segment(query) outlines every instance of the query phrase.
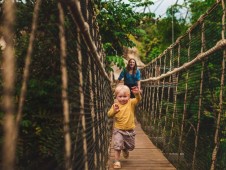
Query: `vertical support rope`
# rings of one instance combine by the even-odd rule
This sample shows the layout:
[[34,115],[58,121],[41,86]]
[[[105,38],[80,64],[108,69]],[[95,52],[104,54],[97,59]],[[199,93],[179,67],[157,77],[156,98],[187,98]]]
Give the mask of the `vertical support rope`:
[[[83,148],[85,164],[85,169],[88,169],[87,150],[87,143],[85,131],[86,129],[86,123],[85,119],[84,104],[85,106],[84,99],[83,85],[83,81],[82,64],[82,55],[81,51],[79,47],[77,47],[78,56],[79,62],[78,68],[79,76],[79,87],[80,103],[80,114],[82,121],[82,129],[84,130],[82,130]],[[78,33],[78,44],[82,44],[79,42],[81,41],[80,36]]]
[[204,68],[204,62],[202,62],[201,78],[200,85],[199,101],[198,112],[198,116],[197,120],[198,118],[196,129],[195,142],[195,146],[193,154],[192,169],[195,170],[196,168],[195,164],[196,160],[196,155],[198,144],[199,135],[200,125],[201,121],[200,123],[201,115],[202,99],[203,80]]
[[178,157],[178,163],[180,159],[180,154],[182,150],[183,136],[185,124],[185,120],[187,115],[187,101],[188,89],[188,85],[189,73],[187,70],[186,74],[185,83],[185,92],[184,97],[183,112],[181,126],[180,136],[179,141],[178,154],[179,152]]
[[[96,98],[96,103],[97,113],[96,118],[98,123],[97,128],[96,130],[98,134],[101,134],[101,130],[100,125],[101,119],[99,111],[101,110],[100,108],[100,104],[98,100],[99,94],[98,88],[99,88],[98,76],[98,71],[96,65],[95,68],[95,72],[97,72],[95,75],[94,79],[95,81],[96,86],[95,90]],[[99,154],[100,152],[101,146],[100,135],[98,135],[98,140],[96,146],[98,150]],[[101,160],[101,156],[102,155],[98,154],[97,159],[100,165]]]
[[[204,67],[205,63],[206,62],[202,61],[202,65],[200,81],[200,85],[199,100],[198,105],[199,103],[198,110],[198,119],[196,129],[195,142],[195,146],[193,154],[192,169],[195,170],[196,168],[195,161],[196,163],[196,158],[197,150],[199,139],[199,135],[201,120],[202,101],[203,97],[203,88],[204,72]],[[204,33],[205,29],[205,25],[203,21],[202,23],[201,35],[202,37],[202,43],[201,52],[204,52],[205,50],[205,35]]]
[[[177,113],[177,109],[176,104],[177,106],[177,92],[178,86],[177,88],[178,80],[179,73],[176,74],[178,75],[174,74],[172,75],[173,79],[172,86],[173,84],[173,99],[174,97],[173,104],[173,113],[172,117],[171,128],[170,137],[172,137],[173,133],[173,132],[175,117]],[[179,54],[178,57],[178,63],[177,67],[179,67]],[[180,49],[180,45],[179,43],[179,48],[177,49]],[[174,86],[175,84],[175,88]]]
[[160,121],[161,124],[161,128],[162,126],[162,117],[163,103],[164,92],[165,86],[164,88],[165,79],[163,79],[162,84],[161,93],[160,100],[159,113],[159,119],[161,122]]
[[[173,133],[174,127],[174,122],[175,116],[176,106],[175,108],[176,104],[176,98],[177,100],[176,95],[176,90],[178,89],[173,87],[172,90],[173,88],[173,111],[171,123],[170,138],[171,141]],[[171,69],[172,71],[172,66],[173,66],[174,69],[173,57],[174,53],[173,55],[173,49],[171,49],[170,54],[171,62],[169,63],[173,64],[171,65]],[[172,81],[170,83],[171,85],[174,84],[175,80],[174,81],[175,77],[175,74],[173,74],[169,77],[172,77]],[[172,142],[170,141],[169,141],[170,143]]]
[[[163,82],[162,93],[161,105],[163,108],[163,103],[162,105],[163,101],[164,94],[165,88],[165,79],[164,77],[162,84]],[[166,57],[164,54],[164,61],[163,72],[165,75],[166,69]],[[163,131],[165,131],[166,125],[166,116],[167,116],[165,112],[165,114],[164,117],[165,115],[164,122],[165,120],[164,124]]]
[[[164,131],[165,131],[167,124],[168,119],[167,116],[169,115],[167,115],[169,111],[169,107],[170,95],[170,86],[168,86],[167,91],[167,99],[166,110],[165,123]],[[169,82],[171,82],[171,75],[169,78]]]
[[[95,112],[94,105],[91,105],[91,112],[92,122],[92,126],[93,136],[94,144],[96,144],[96,138],[95,123]],[[93,87],[94,86],[94,82],[96,81],[92,80],[95,78],[92,76],[92,71],[95,71],[91,69],[89,71],[89,76],[90,86]],[[94,169],[97,169],[97,153],[95,148],[94,151]],[[94,93],[93,88],[91,88],[90,91],[91,103],[94,103]],[[88,63],[89,61],[89,65],[91,65],[91,61],[89,60],[91,60],[89,57]]]
[[2,71],[3,75],[3,88],[2,103],[3,111],[5,111],[5,114],[3,118],[4,124],[3,122],[4,140],[3,138],[2,162],[3,170],[13,170],[14,168],[15,161],[17,136],[16,137],[17,132],[17,128],[14,119],[16,118],[14,117],[15,111],[14,97],[15,83],[15,59],[13,45],[13,34],[14,36],[13,30],[15,15],[14,2],[10,0],[7,0],[3,3],[4,15],[3,36],[6,43],[6,47],[3,53],[2,67],[3,67]]
[[[154,102],[155,90],[154,85],[155,87],[155,82],[152,82],[151,91],[151,97],[152,95],[151,100],[151,104],[150,102],[151,106],[150,112],[151,116],[150,116],[151,118],[152,123],[154,122],[152,120],[154,120],[155,122],[154,111]],[[152,66],[152,73],[151,73],[154,78],[154,67],[155,69],[154,64],[156,63],[153,63]],[[152,124],[150,125],[153,126]]]
[[62,96],[63,112],[64,116],[63,127],[64,131],[65,149],[65,169],[68,170],[72,170],[71,157],[71,142],[70,129],[69,125],[70,123],[69,110],[68,91],[68,77],[67,72],[68,72],[67,68],[66,59],[67,56],[66,51],[66,41],[65,37],[64,18],[64,14],[62,6],[60,2],[58,2],[59,18],[59,29],[60,49],[61,63],[61,67],[62,77],[61,75],[62,81]]
[[[101,104],[99,99],[101,94],[100,94],[101,92],[100,81],[97,81],[97,97],[98,103],[97,102],[98,114],[98,122],[101,122],[98,125],[98,135],[99,133],[98,140],[98,146],[99,152],[101,152],[102,146],[102,133],[101,128],[102,130],[101,114]],[[99,158],[98,156],[100,163],[103,161],[102,156],[103,155],[99,154]],[[100,74],[98,71],[96,75],[96,80],[98,80],[99,76],[100,78]]]
[[[181,66],[180,65],[180,61],[181,57],[180,59],[181,55],[181,41],[179,41],[178,48],[178,63],[177,67]],[[179,77],[179,72],[177,75],[176,82],[173,83],[176,83],[176,94],[177,92]],[[180,157],[180,152],[178,152],[178,158],[177,158],[179,161]],[[176,102],[175,106],[176,108],[176,104],[177,104]],[[180,141],[180,136],[179,139]],[[180,150],[179,148],[178,151]],[[176,97],[177,99],[177,96]]]
[[[182,119],[181,124],[181,128],[179,140],[178,155],[178,163],[180,160],[180,154],[182,150],[183,136],[185,125],[185,121],[187,114],[187,104],[188,88],[188,83],[189,75],[189,71],[186,71],[185,84],[185,92],[184,96],[183,111]],[[188,48],[188,61],[190,57],[190,45]],[[191,38],[189,35],[189,39]]]
[[[152,98],[149,98],[148,103],[148,107],[149,111],[148,109],[150,117],[150,122],[152,120],[151,109],[151,104]],[[149,76],[153,76],[153,63],[151,63],[151,65],[149,69],[148,68]],[[152,93],[152,86],[150,87],[148,87],[148,91],[149,91],[151,95]],[[154,82],[150,82],[151,86],[153,83]]]
[[[155,118],[157,122],[158,125],[159,119],[158,121],[159,118],[159,114],[158,116],[159,112],[158,113],[159,109],[158,111],[159,105],[159,86],[160,88],[159,84],[160,86],[160,81],[159,79],[156,83],[156,93],[157,91],[156,95],[155,108]],[[160,70],[159,72],[160,66],[161,65],[157,63],[155,70],[156,70],[156,75],[160,76],[158,75],[160,75]],[[160,60],[161,62],[161,59]]]
[[[157,137],[159,137],[161,134],[161,129],[162,125],[161,118],[162,116],[161,109],[162,105],[161,107],[162,102],[160,98],[162,98],[163,92],[162,94],[163,90],[163,87],[159,90],[160,87],[158,85],[158,101],[155,103],[158,103],[158,124],[157,135],[158,133]],[[159,71],[160,76],[161,74],[162,59],[162,58],[160,58]],[[162,83],[161,80],[159,80],[159,85],[163,84]],[[159,93],[161,93],[160,96],[159,98]]]
[[37,0],[35,4],[33,17],[32,22],[32,28],[29,40],[29,44],[27,52],[25,61],[25,65],[23,75],[22,86],[19,101],[18,111],[16,119],[16,120],[17,127],[21,119],[22,115],[23,107],[26,95],[27,89],[27,82],[29,78],[29,72],[31,61],[31,57],[33,50],[33,45],[34,43],[36,30],[37,26],[37,22],[39,13],[39,9],[41,4],[41,0]]
[[[214,141],[215,146],[214,147],[212,154],[211,170],[214,170],[216,165],[217,155],[219,148],[220,141],[219,140],[219,133],[221,120],[221,116],[226,116],[224,115],[223,114],[223,99],[224,89],[225,83],[224,85],[225,74],[225,70],[226,54],[226,50],[224,50],[223,53],[222,67],[221,80],[220,90],[219,101],[219,111],[217,119],[217,123],[215,132]],[[222,18],[222,39],[226,38],[225,37],[225,19],[226,15],[225,6],[225,0],[222,0],[223,15]]]
[[223,55],[222,66],[221,83],[219,99],[220,103],[219,104],[220,108],[219,106],[219,111],[217,119],[217,123],[215,132],[214,143],[215,145],[212,153],[212,157],[211,170],[214,170],[215,168],[216,161],[217,159],[217,155],[219,148],[220,141],[219,140],[219,133],[221,120],[221,116],[226,116],[224,115],[223,114],[223,96],[224,88],[225,70],[226,54],[226,50],[224,50]]
[[[154,127],[156,123],[156,109],[155,111],[156,107],[155,109],[155,103],[157,95],[157,87],[156,89],[157,85],[157,82],[154,82],[154,87],[153,88],[154,92],[151,94],[153,94],[152,99],[152,113],[154,117]],[[155,77],[156,75],[157,62],[156,60],[154,68],[155,70]]]

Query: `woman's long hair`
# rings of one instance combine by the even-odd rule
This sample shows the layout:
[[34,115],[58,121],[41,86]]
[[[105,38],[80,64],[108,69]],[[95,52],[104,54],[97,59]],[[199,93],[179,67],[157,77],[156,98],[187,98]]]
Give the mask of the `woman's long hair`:
[[134,66],[132,74],[134,74],[132,75],[136,74],[137,67],[137,63],[135,59],[132,58],[128,60],[128,63],[126,67],[126,71],[129,72],[130,70],[130,61],[133,60],[135,61],[135,66]]

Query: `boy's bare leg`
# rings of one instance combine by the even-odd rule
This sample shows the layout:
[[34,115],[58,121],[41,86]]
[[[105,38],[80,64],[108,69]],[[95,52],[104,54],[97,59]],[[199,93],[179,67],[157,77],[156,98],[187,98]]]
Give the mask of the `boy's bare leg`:
[[119,161],[120,160],[120,156],[121,150],[115,150],[115,161]]
[[120,169],[121,167],[121,165],[120,160],[119,162],[121,150],[115,150],[114,155],[115,153],[115,159],[113,164],[113,168],[116,169]]

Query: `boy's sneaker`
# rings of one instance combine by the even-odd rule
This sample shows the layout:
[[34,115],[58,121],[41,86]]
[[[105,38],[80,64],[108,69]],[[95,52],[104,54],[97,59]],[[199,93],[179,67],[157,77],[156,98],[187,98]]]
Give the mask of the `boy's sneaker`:
[[129,158],[129,151],[127,150],[122,150],[123,156],[126,160],[127,159]]

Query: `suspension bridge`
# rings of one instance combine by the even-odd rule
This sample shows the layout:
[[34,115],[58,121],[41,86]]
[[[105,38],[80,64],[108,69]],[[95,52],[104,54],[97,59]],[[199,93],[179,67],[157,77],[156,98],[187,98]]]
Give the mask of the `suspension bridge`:
[[[105,59],[94,11],[94,2],[85,0],[77,1],[46,1],[36,0],[35,3],[28,3],[24,5],[17,5],[12,1],[5,1],[0,8],[4,10],[1,25],[1,35],[5,45],[1,48],[1,105],[1,150],[0,169],[7,170],[19,169],[28,170],[63,170],[100,170],[111,169],[112,153],[111,141],[112,129],[112,121],[107,116],[107,112],[114,100],[112,89],[113,81],[111,77],[105,70]],[[137,127],[137,147],[128,160],[122,160],[122,165],[126,169],[158,169],[219,170],[226,169],[226,133],[225,110],[226,106],[225,69],[226,50],[225,29],[225,0],[217,0],[215,4],[201,16],[197,22],[189,28],[185,34],[180,37],[160,55],[141,69],[142,77],[142,100],[136,111]],[[32,19],[27,17],[21,13],[16,13],[18,7],[33,13]],[[21,27],[15,28],[17,22],[23,22]],[[30,26],[26,25],[25,19],[30,20]]]

